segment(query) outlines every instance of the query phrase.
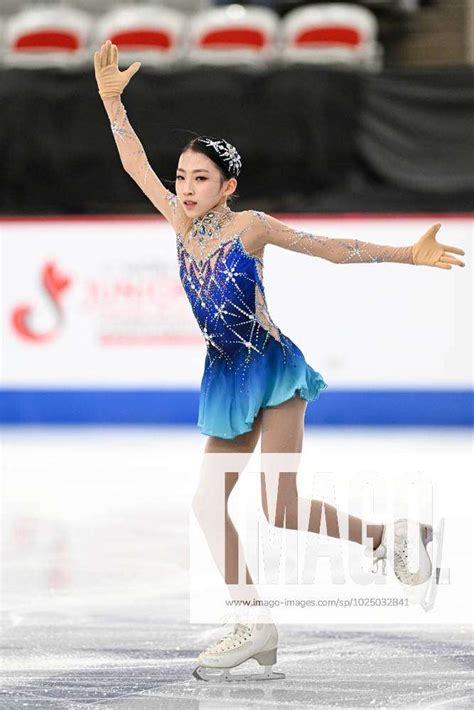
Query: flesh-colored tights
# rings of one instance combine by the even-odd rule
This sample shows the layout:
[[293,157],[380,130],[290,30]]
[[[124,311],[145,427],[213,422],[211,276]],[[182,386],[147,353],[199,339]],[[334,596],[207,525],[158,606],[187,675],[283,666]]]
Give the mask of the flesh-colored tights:
[[[193,511],[204,534],[213,558],[221,571],[225,569],[224,578],[232,595],[232,585],[237,585],[237,557],[242,554],[237,531],[228,513],[228,500],[239,478],[239,472],[225,472],[225,481],[216,479],[216,470],[211,466],[212,458],[208,454],[240,454],[239,461],[248,462],[261,435],[261,453],[300,453],[302,449],[304,428],[304,419],[307,402],[297,395],[291,399],[276,406],[260,410],[254,422],[253,430],[231,440],[210,436],[207,440],[197,488],[193,500]],[[320,534],[323,504],[328,537],[341,538],[338,520],[345,515],[348,522],[348,540],[362,545],[362,527],[365,523],[358,517],[338,512],[335,507],[317,500],[311,500],[309,522],[303,521],[304,528],[298,526],[298,505],[305,502],[298,498],[296,471],[284,472],[278,474],[278,489],[276,510],[270,519],[268,511],[267,493],[270,482],[263,471],[261,475],[262,509],[270,524],[295,530],[303,529]],[[372,538],[374,550],[380,543],[384,525],[366,524],[366,536]],[[260,598],[246,566],[246,585],[249,598]],[[222,542],[222,517],[225,517],[225,536]],[[239,598],[243,597],[239,589]]]

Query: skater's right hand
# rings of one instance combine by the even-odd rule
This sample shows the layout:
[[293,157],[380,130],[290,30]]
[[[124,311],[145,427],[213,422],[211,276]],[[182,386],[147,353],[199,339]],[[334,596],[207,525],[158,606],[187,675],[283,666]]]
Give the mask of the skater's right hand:
[[139,69],[142,64],[136,61],[125,70],[121,72],[118,68],[118,50],[116,45],[112,44],[108,39],[101,47],[100,51],[95,51],[94,58],[95,76],[101,98],[110,98],[120,96],[130,80]]

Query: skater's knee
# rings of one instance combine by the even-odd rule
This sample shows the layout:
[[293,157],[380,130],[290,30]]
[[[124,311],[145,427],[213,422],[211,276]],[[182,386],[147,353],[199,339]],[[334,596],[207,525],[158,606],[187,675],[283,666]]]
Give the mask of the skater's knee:
[[[291,472],[279,474],[276,497],[270,488],[272,483],[266,479],[265,473],[261,472],[261,502],[264,515],[268,523],[275,527],[281,528],[284,527],[296,530],[297,524],[298,492],[296,484],[296,475]],[[268,500],[273,501],[271,511],[269,511]]]
[[292,528],[291,521],[288,516],[285,521],[282,515],[277,511],[270,515],[268,510],[264,509],[264,514],[267,521],[272,527],[281,528],[285,527],[286,528]]
[[264,515],[268,523],[274,527],[279,528],[296,529],[296,516],[294,512],[294,506],[290,503],[277,507],[276,511],[269,512],[267,506],[262,503],[262,507]]
[[[226,508],[226,500],[223,492],[221,496],[216,496],[216,492],[206,488],[198,489],[191,502],[191,509],[198,521],[202,524],[207,520],[212,522],[224,516],[224,512]],[[229,500],[230,496],[227,496],[227,501]]]

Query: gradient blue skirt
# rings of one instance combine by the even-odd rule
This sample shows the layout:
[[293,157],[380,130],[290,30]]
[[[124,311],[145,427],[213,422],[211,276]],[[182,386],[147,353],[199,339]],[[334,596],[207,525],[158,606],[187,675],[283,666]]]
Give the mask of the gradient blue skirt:
[[200,393],[198,424],[203,434],[232,439],[241,434],[252,430],[254,420],[260,409],[275,406],[290,399],[296,394],[308,401],[315,400],[328,386],[321,375],[307,364],[301,350],[287,337],[280,331],[280,337],[284,347],[273,336],[268,339],[263,354],[256,354],[246,363],[247,351],[242,347],[236,355],[232,367],[223,359],[215,359],[210,366],[209,354],[206,358]]

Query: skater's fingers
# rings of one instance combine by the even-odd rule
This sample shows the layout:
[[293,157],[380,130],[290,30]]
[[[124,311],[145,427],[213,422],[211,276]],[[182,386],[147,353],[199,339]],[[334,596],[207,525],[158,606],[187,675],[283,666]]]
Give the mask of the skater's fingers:
[[100,67],[103,68],[106,66],[107,60],[107,48],[106,44],[101,45],[100,54]]
[[449,251],[453,253],[461,255],[465,255],[465,253],[463,249],[454,246],[450,246],[442,244],[439,245],[446,251]]
[[440,262],[442,261],[437,261],[434,265],[435,267],[440,268],[447,269],[451,269],[452,267],[452,266],[446,263]]
[[443,255],[440,259],[439,261],[446,263],[448,263],[458,265],[464,267],[465,263],[462,261],[448,255]]
[[110,65],[112,62],[113,49],[112,44],[110,40],[107,40],[107,65]]

